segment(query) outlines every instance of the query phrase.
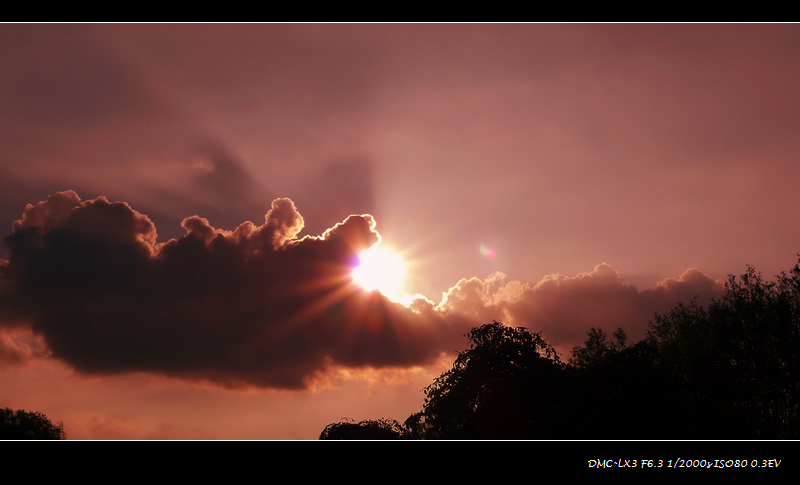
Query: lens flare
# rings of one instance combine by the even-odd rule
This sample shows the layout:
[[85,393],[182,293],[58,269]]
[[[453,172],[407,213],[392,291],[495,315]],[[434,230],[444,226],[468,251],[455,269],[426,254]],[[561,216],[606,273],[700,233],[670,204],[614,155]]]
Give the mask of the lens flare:
[[492,260],[496,258],[496,253],[494,249],[488,246],[482,245],[480,245],[479,250],[480,253],[484,256]]

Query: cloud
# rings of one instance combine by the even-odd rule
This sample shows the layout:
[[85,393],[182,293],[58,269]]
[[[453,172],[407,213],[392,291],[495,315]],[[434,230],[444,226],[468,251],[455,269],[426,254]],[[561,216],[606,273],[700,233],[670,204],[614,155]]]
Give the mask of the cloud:
[[374,163],[364,158],[352,157],[329,162],[302,177],[302,181],[292,188],[293,200],[303,204],[307,222],[306,229],[315,233],[325,229],[331,220],[337,220],[350,214],[367,213],[376,215],[376,205],[374,191]]
[[467,330],[451,328],[429,301],[419,300],[407,307],[356,287],[348,277],[357,254],[380,240],[371,215],[353,215],[318,236],[297,238],[304,220],[290,199],[275,199],[261,226],[247,221],[231,231],[216,228],[197,215],[182,220],[185,236],[160,243],[151,219],[122,202],[110,202],[104,197],[82,201],[74,191],[64,191],[28,207],[5,239],[10,258],[0,268],[3,314],[26,317],[35,332],[43,337],[53,356],[86,373],[103,374],[141,371],[183,378],[208,380],[227,386],[248,385],[279,388],[304,388],[315,375],[330,365],[385,367],[423,364],[437,357],[447,341]]
[[653,319],[654,314],[668,311],[679,301],[685,302],[697,296],[701,303],[721,295],[724,287],[723,280],[714,280],[697,269],[689,269],[677,279],[668,278],[658,282],[656,288],[640,291],[634,286],[626,284],[614,268],[604,263],[596,266],[593,271],[571,277],[558,274],[547,275],[534,285],[518,281],[507,281],[504,274],[496,273],[485,279],[474,278],[461,280],[446,293],[438,309],[445,314],[460,314],[484,321],[494,318],[510,325],[527,327],[533,331],[540,331],[563,354],[568,354],[572,347],[583,342],[590,327],[600,327],[611,331],[621,326],[633,342],[645,336],[648,322]]
[[6,365],[20,365],[32,358],[48,356],[47,350],[41,338],[24,329],[4,330],[0,329],[0,368]]
[[[609,264],[598,264],[593,271],[570,277],[552,273],[535,284],[508,280],[499,272],[487,278],[462,279],[447,292],[439,304],[420,296],[406,305],[357,287],[349,276],[358,253],[381,240],[372,215],[352,215],[317,236],[298,237],[305,222],[290,198],[275,199],[260,226],[248,221],[229,231],[213,227],[207,219],[194,215],[181,221],[185,235],[160,243],[152,220],[123,202],[111,202],[103,197],[82,201],[74,191],[63,191],[27,207],[4,241],[10,258],[0,262],[0,324],[8,333],[27,326],[42,339],[50,355],[87,374],[149,373],[232,386],[303,389],[332,367],[369,368],[418,366],[433,363],[442,355],[465,348],[464,333],[472,327],[495,320],[541,332],[563,354],[582,342],[589,327],[624,328],[633,341],[642,337],[655,312],[667,312],[676,302],[721,295],[722,285],[696,269],[658,283],[657,288],[640,291],[625,282]],[[31,352],[6,337],[0,350],[3,361],[20,361]]]

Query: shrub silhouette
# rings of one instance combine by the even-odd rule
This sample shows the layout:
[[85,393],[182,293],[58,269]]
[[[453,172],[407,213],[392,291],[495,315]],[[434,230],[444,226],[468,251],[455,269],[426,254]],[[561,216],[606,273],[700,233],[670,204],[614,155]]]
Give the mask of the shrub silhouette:
[[401,424],[394,420],[385,419],[373,420],[366,420],[357,423],[347,419],[341,422],[333,423],[327,425],[320,435],[319,440],[395,440],[403,438],[405,428]]

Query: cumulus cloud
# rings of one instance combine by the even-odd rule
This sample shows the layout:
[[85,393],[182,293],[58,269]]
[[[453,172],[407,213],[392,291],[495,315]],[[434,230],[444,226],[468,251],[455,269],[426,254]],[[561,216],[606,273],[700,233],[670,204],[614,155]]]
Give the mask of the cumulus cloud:
[[304,220],[290,199],[275,199],[261,226],[247,221],[230,231],[212,227],[207,220],[196,215],[183,220],[184,236],[159,244],[154,223],[124,202],[110,202],[103,197],[82,201],[74,191],[64,191],[27,208],[5,240],[10,257],[0,268],[3,286],[3,315],[26,316],[35,332],[43,336],[53,356],[86,373],[114,373],[142,371],[192,379],[204,379],[231,386],[244,384],[264,387],[301,388],[327,365],[362,366],[400,366],[422,364],[436,357],[449,336],[462,334],[465,329],[452,330],[430,302],[419,301],[409,307],[390,301],[382,295],[363,291],[348,278],[357,254],[379,241],[375,220],[370,215],[353,215],[318,236],[298,238]]
[[[0,324],[8,333],[26,327],[42,338],[48,353],[82,372],[92,374],[146,372],[182,378],[211,381],[226,386],[248,385],[269,388],[302,389],[330,367],[407,367],[435,362],[441,355],[465,348],[464,332],[475,326],[495,320],[541,332],[563,354],[582,341],[589,327],[624,328],[632,339],[640,338],[652,316],[694,296],[717,296],[723,285],[697,270],[659,282],[656,288],[642,291],[624,283],[618,272],[606,263],[578,276],[548,275],[535,284],[509,280],[502,274],[459,280],[438,303],[420,297],[404,305],[353,284],[350,274],[358,253],[381,240],[371,215],[352,215],[319,235],[299,237],[305,221],[290,198],[275,199],[260,226],[248,221],[231,230],[216,228],[197,214],[182,220],[185,235],[160,243],[152,220],[123,202],[111,202],[103,197],[83,201],[74,191],[63,191],[35,204],[29,204],[4,241],[10,258],[0,262]],[[6,337],[0,344],[0,358],[18,362],[32,352]]]
[[558,274],[547,275],[534,285],[518,281],[506,281],[505,274],[497,273],[485,279],[474,278],[461,280],[447,292],[438,308],[445,314],[463,314],[482,321],[493,318],[515,326],[524,326],[535,331],[542,331],[545,337],[563,354],[582,342],[588,329],[598,327],[611,330],[622,327],[634,342],[645,336],[648,324],[656,313],[666,312],[680,301],[688,301],[696,296],[703,302],[721,295],[724,287],[723,280],[714,280],[699,270],[690,269],[678,278],[668,278],[659,282],[655,289],[638,290],[635,286],[626,284],[616,270],[606,263],[596,265],[593,271],[571,277]]

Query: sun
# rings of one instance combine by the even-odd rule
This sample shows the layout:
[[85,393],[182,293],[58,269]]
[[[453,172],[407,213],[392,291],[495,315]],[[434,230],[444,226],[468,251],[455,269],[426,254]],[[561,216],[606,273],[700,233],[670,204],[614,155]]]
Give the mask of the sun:
[[360,253],[358,266],[354,268],[351,274],[354,282],[370,292],[375,290],[392,299],[397,299],[405,272],[405,265],[400,257],[389,249],[382,248],[377,245]]

